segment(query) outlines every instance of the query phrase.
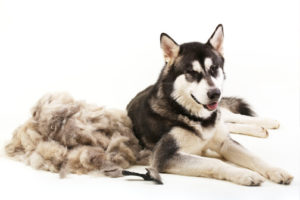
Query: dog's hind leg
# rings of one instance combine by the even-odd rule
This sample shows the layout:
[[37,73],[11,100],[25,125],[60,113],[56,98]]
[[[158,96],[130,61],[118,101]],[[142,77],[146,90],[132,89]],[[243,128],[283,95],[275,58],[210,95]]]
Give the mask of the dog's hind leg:
[[272,119],[259,117],[254,117],[238,114],[233,113],[227,109],[223,108],[222,107],[221,111],[224,122],[229,123],[248,124],[252,124],[263,127],[263,128],[268,129],[278,129],[280,125],[278,121]]
[[254,124],[244,124],[230,123],[226,123],[226,125],[230,133],[240,134],[257,137],[264,138],[268,137],[268,133],[267,129],[264,128],[256,125]]

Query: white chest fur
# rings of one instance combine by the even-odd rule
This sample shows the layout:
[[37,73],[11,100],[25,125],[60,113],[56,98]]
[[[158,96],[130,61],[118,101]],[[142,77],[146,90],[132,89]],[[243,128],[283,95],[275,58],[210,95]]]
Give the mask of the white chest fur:
[[206,149],[206,144],[211,140],[209,139],[213,138],[216,130],[215,128],[202,128],[199,123],[199,125],[194,126],[198,133],[202,134],[201,135],[197,135],[197,134],[193,132],[179,127],[175,127],[169,132],[175,139],[180,148],[180,151],[188,153],[197,154],[201,154],[202,151]]

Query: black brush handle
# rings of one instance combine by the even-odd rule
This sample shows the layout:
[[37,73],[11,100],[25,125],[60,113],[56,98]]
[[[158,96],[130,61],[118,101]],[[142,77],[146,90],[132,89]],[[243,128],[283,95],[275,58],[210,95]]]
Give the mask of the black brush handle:
[[123,170],[122,173],[124,176],[137,176],[141,177],[146,181],[153,181],[158,184],[162,184],[162,182],[158,180],[151,177],[149,171],[145,174],[138,173],[125,170]]

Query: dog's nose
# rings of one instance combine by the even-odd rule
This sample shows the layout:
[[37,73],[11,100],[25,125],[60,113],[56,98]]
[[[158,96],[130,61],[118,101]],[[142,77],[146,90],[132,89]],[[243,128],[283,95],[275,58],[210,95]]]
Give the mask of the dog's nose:
[[212,100],[216,100],[220,97],[221,93],[220,89],[216,88],[212,88],[214,89],[210,89],[207,93],[208,98]]

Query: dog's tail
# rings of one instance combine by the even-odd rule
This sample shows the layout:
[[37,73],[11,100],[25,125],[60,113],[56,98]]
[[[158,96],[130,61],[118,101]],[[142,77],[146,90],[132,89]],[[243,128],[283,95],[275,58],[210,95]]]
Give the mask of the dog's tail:
[[223,97],[220,103],[220,106],[229,110],[234,113],[243,115],[252,116],[256,116],[256,114],[248,103],[243,99],[235,97]]

